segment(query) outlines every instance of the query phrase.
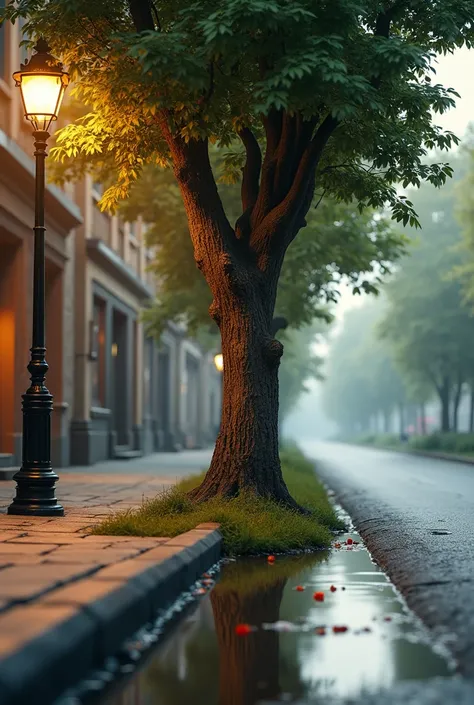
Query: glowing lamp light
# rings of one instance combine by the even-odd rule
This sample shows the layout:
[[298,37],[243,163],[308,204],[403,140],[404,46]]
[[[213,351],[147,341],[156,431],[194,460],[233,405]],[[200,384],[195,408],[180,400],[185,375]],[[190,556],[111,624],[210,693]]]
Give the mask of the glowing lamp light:
[[219,353],[214,356],[214,363],[216,368],[218,372],[222,372],[224,367],[224,364],[223,357],[222,353]]
[[59,112],[66,88],[69,82],[69,74],[63,70],[63,64],[50,54],[50,49],[46,41],[40,38],[34,48],[35,52],[30,60],[21,65],[21,70],[13,74],[16,85],[20,88],[25,116],[32,124],[35,130],[47,132],[52,122],[57,120]]

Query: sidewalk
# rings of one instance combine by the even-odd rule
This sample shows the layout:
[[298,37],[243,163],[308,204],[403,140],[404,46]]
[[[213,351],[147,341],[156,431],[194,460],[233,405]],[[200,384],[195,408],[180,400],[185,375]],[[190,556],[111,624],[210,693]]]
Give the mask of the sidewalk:
[[63,472],[56,493],[66,511],[65,518],[20,517],[5,514],[14,492],[14,482],[0,484],[0,704],[5,705],[50,705],[62,692],[118,651],[122,643],[166,605],[191,585],[219,558],[221,539],[215,525],[204,525],[173,539],[90,535],[91,528],[114,511],[137,506],[174,482],[176,477],[189,474],[190,468],[173,467],[173,473],[156,476],[135,473],[141,461],[123,462],[129,473],[93,472]]

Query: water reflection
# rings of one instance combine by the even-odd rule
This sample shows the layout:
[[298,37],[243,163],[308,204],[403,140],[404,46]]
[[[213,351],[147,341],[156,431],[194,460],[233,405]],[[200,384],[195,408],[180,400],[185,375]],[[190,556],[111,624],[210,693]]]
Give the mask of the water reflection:
[[[192,615],[183,621],[166,642],[158,648],[146,666],[122,692],[106,699],[101,705],[242,705],[254,705],[260,701],[302,697],[355,696],[363,690],[376,690],[402,680],[449,675],[450,670],[444,657],[431,648],[421,627],[408,611],[384,575],[372,562],[366,550],[359,545],[352,550],[341,550],[279,560],[271,566],[263,559],[244,560],[224,566],[219,583],[210,594],[203,598]],[[283,620],[298,625],[298,632],[281,632],[262,629],[262,624],[277,622]],[[260,628],[245,638],[235,634],[235,625],[244,622]],[[345,625],[350,628],[346,634],[332,634],[333,625]],[[315,602],[312,595],[317,589],[325,592],[325,602]],[[324,625],[327,629],[325,636],[318,635],[314,629]],[[295,591],[296,585],[304,585],[304,592]],[[331,584],[337,588],[335,592],[328,591]]]

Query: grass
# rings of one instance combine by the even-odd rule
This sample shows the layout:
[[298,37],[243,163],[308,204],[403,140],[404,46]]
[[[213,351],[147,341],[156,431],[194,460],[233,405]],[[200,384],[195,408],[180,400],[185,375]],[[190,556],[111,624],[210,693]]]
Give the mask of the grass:
[[474,433],[445,433],[435,432],[422,436],[411,436],[407,442],[402,442],[399,436],[392,434],[371,434],[350,439],[349,442],[353,442],[360,445],[368,445],[374,447],[390,449],[424,451],[429,452],[471,456],[474,452]]
[[196,505],[191,502],[186,493],[200,483],[204,474],[188,477],[172,488],[163,492],[153,499],[147,500],[137,509],[117,513],[94,528],[94,534],[111,535],[157,536],[172,537],[194,528],[201,522],[220,522],[223,536],[224,552],[228,555],[246,555],[250,554],[324,548],[329,546],[333,537],[332,530],[344,529],[344,524],[336,516],[324,488],[315,474],[313,465],[296,447],[287,447],[280,452],[284,477],[290,492],[297,502],[310,510],[311,514],[307,517],[249,493],[244,493],[233,499],[227,500],[220,498]]

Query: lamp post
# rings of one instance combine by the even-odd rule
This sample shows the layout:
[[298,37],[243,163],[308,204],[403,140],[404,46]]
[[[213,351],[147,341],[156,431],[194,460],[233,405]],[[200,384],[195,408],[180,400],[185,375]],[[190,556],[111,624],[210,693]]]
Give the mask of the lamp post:
[[44,214],[45,162],[47,142],[51,123],[57,120],[59,110],[69,78],[61,63],[51,55],[49,47],[43,39],[39,39],[35,47],[35,54],[21,66],[21,70],[13,74],[16,85],[20,88],[25,116],[32,123],[36,163],[35,196],[33,314],[32,343],[30,361],[27,368],[32,382],[22,398],[23,421],[22,466],[13,477],[17,484],[16,495],[8,509],[8,514],[48,516],[63,516],[64,512],[55,495],[55,483],[59,479],[51,464],[51,428],[52,396],[44,383],[48,367],[45,357],[45,235]]

